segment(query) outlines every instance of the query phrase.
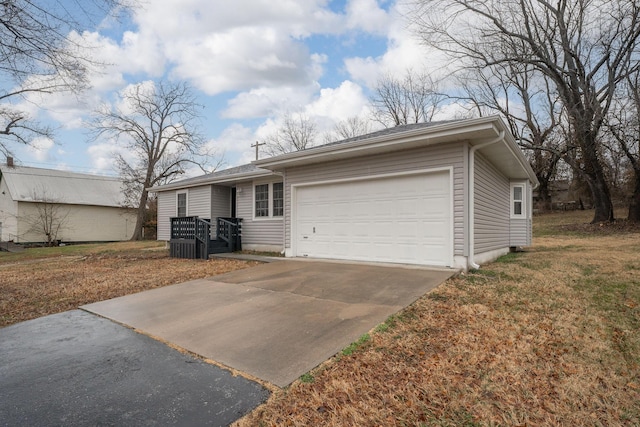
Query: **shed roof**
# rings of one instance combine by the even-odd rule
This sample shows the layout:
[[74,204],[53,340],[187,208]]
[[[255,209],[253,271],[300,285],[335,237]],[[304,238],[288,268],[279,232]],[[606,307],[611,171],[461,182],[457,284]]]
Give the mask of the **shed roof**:
[[66,204],[101,206],[110,207],[124,207],[124,199],[122,183],[118,178],[57,170],[20,166],[0,166],[1,179],[5,181],[10,193],[12,200],[20,202],[40,202],[45,200]]

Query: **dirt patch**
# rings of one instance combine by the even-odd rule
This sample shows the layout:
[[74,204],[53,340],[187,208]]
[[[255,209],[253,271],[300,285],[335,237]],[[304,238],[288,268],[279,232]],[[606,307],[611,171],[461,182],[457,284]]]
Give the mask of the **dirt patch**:
[[166,250],[138,250],[133,243],[120,247],[106,245],[110,250],[97,251],[93,248],[78,254],[78,248],[73,248],[74,255],[49,257],[31,259],[27,250],[23,260],[15,257],[7,258],[7,262],[2,263],[0,258],[0,327],[46,315],[77,308],[78,306],[194,279],[208,277],[247,267],[257,263],[226,259],[219,259],[206,261],[169,258]]

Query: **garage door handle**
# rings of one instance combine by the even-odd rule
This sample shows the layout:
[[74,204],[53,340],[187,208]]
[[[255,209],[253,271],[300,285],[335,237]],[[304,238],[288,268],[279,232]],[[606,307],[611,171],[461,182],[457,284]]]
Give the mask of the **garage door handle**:
[[315,235],[316,230],[314,226],[313,228],[313,232]]

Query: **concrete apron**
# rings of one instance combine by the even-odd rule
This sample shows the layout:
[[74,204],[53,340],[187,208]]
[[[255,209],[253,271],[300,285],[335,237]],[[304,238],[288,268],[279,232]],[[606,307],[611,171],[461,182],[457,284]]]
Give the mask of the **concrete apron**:
[[85,310],[129,326],[203,356],[281,387],[286,386],[356,340],[361,336],[450,277],[455,271],[315,261],[301,261],[287,260],[258,266],[213,277],[161,288],[80,307]]

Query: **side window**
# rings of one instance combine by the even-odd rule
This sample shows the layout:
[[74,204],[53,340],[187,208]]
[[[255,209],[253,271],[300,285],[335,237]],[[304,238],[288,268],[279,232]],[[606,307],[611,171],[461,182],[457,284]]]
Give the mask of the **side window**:
[[187,195],[186,191],[181,193],[177,193],[177,216],[180,217],[186,217],[187,215]]
[[261,184],[255,186],[255,217],[269,217],[269,184]]
[[284,208],[284,200],[283,183],[273,183],[273,217],[279,217],[283,216]]
[[524,197],[524,185],[512,185],[512,192],[511,196],[512,200],[511,215],[514,217],[521,217],[525,216]]

